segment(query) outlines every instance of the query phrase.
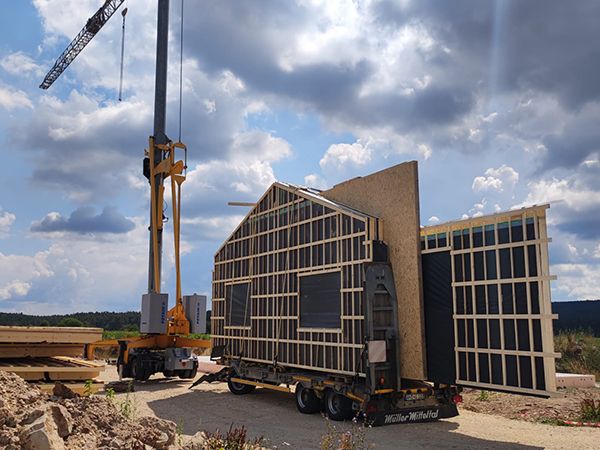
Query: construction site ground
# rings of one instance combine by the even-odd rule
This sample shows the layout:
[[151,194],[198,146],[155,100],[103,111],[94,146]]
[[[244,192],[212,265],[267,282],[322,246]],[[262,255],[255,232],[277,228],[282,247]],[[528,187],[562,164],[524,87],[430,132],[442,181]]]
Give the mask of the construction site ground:
[[[296,409],[293,394],[258,388],[254,393],[243,396],[235,396],[229,392],[226,383],[202,384],[189,391],[190,380],[168,379],[155,375],[149,381],[135,384],[135,391],[131,394],[138,416],[151,415],[178,423],[185,435],[193,435],[200,431],[227,431],[231,425],[246,427],[252,437],[263,436],[266,440],[265,445],[271,448],[320,448],[321,439],[334,427],[337,432],[349,430],[358,425],[328,421],[319,415],[301,415]],[[474,394],[467,394],[466,407],[461,407],[459,417],[429,423],[386,426],[361,430],[367,448],[381,449],[450,448],[532,449],[537,448],[570,449],[597,449],[600,441],[600,428],[581,428],[550,425],[524,420],[507,419],[512,416],[502,411],[481,409],[486,412],[471,412]],[[118,379],[115,367],[110,365],[101,377],[106,381],[113,381]],[[533,399],[526,397],[509,396],[514,398],[513,402],[531,403]],[[126,394],[116,394],[120,398]]]

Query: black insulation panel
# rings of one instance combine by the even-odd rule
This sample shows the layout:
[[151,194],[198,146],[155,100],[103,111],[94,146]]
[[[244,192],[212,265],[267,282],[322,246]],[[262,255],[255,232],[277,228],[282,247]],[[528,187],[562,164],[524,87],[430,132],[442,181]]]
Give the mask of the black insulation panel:
[[333,272],[329,273],[304,276],[300,277],[300,327],[311,328],[341,328],[341,285],[340,272]]
[[452,298],[452,279],[450,251],[422,254],[423,287],[424,293],[427,360],[427,367],[428,379],[434,382],[451,384],[455,382],[456,376],[454,345],[454,334]]

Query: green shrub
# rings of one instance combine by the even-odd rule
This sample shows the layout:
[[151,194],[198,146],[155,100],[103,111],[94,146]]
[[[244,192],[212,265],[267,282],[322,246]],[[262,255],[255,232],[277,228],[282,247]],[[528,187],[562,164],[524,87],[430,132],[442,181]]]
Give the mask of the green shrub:
[[595,375],[597,379],[600,379],[600,338],[595,337],[588,331],[578,330],[560,331],[554,338],[555,351],[560,352],[562,356],[556,362],[556,370],[559,372],[589,374]]
[[249,441],[247,435],[247,430],[243,425],[239,428],[234,428],[232,423],[227,433],[223,435],[218,429],[213,433],[207,433],[206,440],[203,445],[203,450],[251,450],[261,448],[264,440],[262,437]]
[[58,326],[63,327],[83,327],[85,326],[83,322],[76,318],[72,317],[64,317],[58,324]]
[[580,409],[580,421],[585,422],[600,422],[600,400],[596,401],[593,399],[586,399],[581,402]]

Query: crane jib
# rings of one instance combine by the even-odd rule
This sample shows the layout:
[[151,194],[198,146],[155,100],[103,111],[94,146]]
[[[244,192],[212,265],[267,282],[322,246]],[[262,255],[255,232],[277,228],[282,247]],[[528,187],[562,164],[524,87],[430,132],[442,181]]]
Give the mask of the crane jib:
[[39,87],[42,89],[48,89],[79,54],[123,3],[126,0],[106,0],[97,12],[88,20],[83,28],[62,53],[45,77]]

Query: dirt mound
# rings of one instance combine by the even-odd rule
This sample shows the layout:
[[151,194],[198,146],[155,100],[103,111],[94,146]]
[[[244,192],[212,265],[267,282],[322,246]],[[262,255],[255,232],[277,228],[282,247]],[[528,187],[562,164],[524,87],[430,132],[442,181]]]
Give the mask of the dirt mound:
[[546,422],[551,423],[564,420],[574,421],[580,420],[581,406],[582,401],[588,399],[600,401],[600,388],[572,389],[560,390],[556,396],[547,399],[495,392],[489,392],[472,389],[465,389],[462,394],[464,400],[463,407],[468,410],[483,413],[501,416],[512,419],[524,420],[534,422]]
[[115,449],[146,450],[150,449],[179,450],[198,446],[188,442],[184,447],[178,440],[176,423],[154,417],[143,417],[137,420],[130,420],[121,413],[109,399],[97,396],[81,397],[60,387],[61,396],[44,394],[36,386],[30,385],[14,374],[0,371],[0,448],[10,450],[36,450]]

